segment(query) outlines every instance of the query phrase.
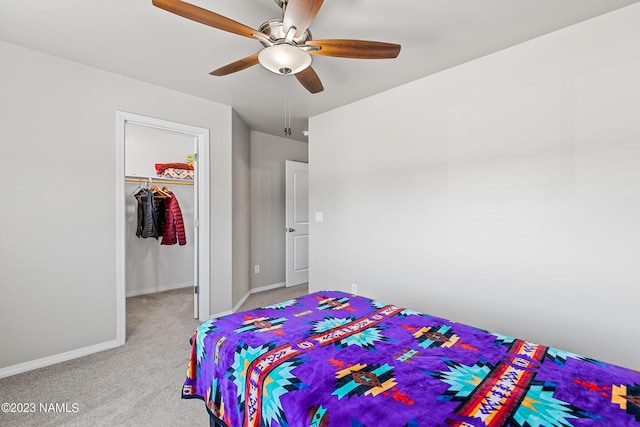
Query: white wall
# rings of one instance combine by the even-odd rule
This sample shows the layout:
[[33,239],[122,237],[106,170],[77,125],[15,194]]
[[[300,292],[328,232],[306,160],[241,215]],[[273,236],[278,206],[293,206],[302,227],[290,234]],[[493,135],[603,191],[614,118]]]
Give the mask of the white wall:
[[137,124],[127,123],[125,127],[125,176],[139,176],[143,178],[157,177],[157,171],[155,165],[159,163],[187,163],[187,155],[192,155],[197,149],[195,138],[191,135]]
[[640,93],[640,3],[320,115],[310,119],[310,210],[324,212],[324,222],[310,224],[310,291],[328,288],[350,291],[350,283],[357,283],[360,293],[432,314],[640,369],[638,336],[640,288]]
[[120,110],[210,129],[211,195],[211,313],[231,310],[232,193],[231,188],[231,108],[208,101],[0,42],[0,118],[0,157],[3,161],[3,175],[13,183],[4,186],[0,214],[0,327],[0,376],[26,364],[57,355],[74,356],[114,344],[116,336],[116,182],[116,111]]
[[[274,285],[283,285],[286,279],[285,262],[285,184],[286,180],[285,169],[285,160],[293,160],[307,163],[308,157],[308,144],[259,132],[251,131],[251,269],[251,289],[257,289]],[[256,275],[253,267],[260,264],[260,272]]]

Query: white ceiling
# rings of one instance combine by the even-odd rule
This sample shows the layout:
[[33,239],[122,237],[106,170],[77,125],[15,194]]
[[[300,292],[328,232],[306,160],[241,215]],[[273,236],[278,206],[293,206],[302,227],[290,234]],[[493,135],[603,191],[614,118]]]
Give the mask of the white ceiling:
[[[209,76],[209,71],[257,52],[263,47],[256,41],[206,26],[154,7],[150,0],[0,0],[0,40],[168,88],[232,106],[253,130],[275,135],[282,135],[284,124],[284,77],[271,73],[259,65],[224,77]],[[365,60],[313,56],[313,66],[323,83],[325,90],[312,96],[291,76],[292,96],[292,139],[305,141],[302,131],[307,129],[307,117],[318,114],[561,28],[640,1],[633,0],[326,0],[310,28],[314,39],[362,39],[402,44],[402,49],[397,59]],[[194,0],[193,3],[254,28],[268,19],[281,17],[281,12],[272,0]]]

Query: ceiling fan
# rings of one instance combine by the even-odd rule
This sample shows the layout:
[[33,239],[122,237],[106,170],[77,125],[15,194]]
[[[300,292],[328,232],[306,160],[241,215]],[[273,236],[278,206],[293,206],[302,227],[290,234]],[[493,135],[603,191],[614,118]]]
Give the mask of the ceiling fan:
[[295,75],[298,81],[311,93],[318,93],[324,89],[318,76],[311,66],[311,55],[318,55],[347,58],[370,59],[394,58],[398,56],[401,46],[396,44],[372,41],[340,39],[313,40],[309,28],[324,0],[273,0],[282,10],[282,18],[266,20],[257,30],[198,6],[179,0],[152,0],[153,5],[186,18],[218,29],[258,40],[264,47],[260,52],[218,68],[209,74],[217,76],[224,76],[258,64],[277,74],[284,75]]

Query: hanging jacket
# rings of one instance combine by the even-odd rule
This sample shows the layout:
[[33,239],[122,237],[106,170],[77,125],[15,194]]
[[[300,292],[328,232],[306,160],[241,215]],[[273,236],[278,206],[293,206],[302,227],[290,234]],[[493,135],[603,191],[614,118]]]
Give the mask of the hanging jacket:
[[141,188],[134,196],[137,201],[137,209],[136,232],[136,236],[140,238],[142,235],[144,228],[144,205],[147,193],[147,190]]
[[146,191],[146,196],[144,197],[143,212],[144,219],[143,226],[142,237],[146,238],[149,237],[156,237],[157,239],[158,234],[157,227],[155,227],[155,221],[153,221],[154,212],[153,199],[153,195],[151,191]]
[[186,236],[183,219],[180,207],[177,199],[173,193],[169,191],[171,197],[165,200],[165,224],[162,236],[161,245],[174,245],[177,243],[180,245],[186,245]]
[[153,214],[152,216],[154,229],[154,233],[153,237],[157,239],[163,235],[166,217],[165,219],[165,198],[159,197],[151,191],[149,193],[153,198]]
[[164,200],[154,196],[153,192],[147,189],[142,189],[134,196],[138,202],[137,211],[136,236],[144,238],[152,237],[157,239],[162,235],[165,217]]

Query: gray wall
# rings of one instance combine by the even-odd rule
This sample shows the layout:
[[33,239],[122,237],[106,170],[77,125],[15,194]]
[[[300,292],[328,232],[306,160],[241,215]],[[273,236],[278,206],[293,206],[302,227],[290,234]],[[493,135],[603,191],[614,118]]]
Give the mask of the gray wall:
[[250,132],[246,124],[234,110],[232,118],[233,140],[233,256],[233,274],[232,305],[234,306],[250,291],[250,247],[251,243],[250,228],[251,197],[250,188]]
[[0,325],[0,369],[63,353],[112,342],[116,336],[116,165],[116,111],[121,110],[210,129],[211,195],[211,313],[231,310],[232,188],[232,113],[229,107],[0,42],[0,118],[0,157],[3,161],[3,175],[12,182],[4,186],[0,214]]
[[310,291],[328,288],[349,291],[352,282],[357,284],[361,294],[455,320],[638,369],[640,348],[638,337],[640,288],[640,119],[640,3],[311,118],[310,123],[310,211],[324,213],[324,223],[310,223]]
[[[285,283],[285,277],[285,160],[308,162],[308,144],[253,131],[251,135],[251,289]],[[256,274],[254,268],[256,264],[260,265],[260,273]]]

